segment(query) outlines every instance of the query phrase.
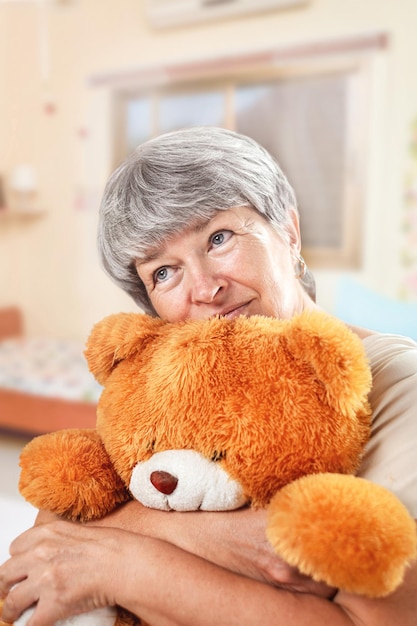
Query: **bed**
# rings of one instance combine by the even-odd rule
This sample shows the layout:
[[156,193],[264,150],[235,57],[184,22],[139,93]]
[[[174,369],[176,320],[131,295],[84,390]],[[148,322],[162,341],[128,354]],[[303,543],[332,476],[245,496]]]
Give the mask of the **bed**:
[[83,354],[83,344],[71,341],[57,340],[44,337],[26,337],[24,331],[24,321],[21,311],[16,307],[0,308],[0,430],[32,436],[65,428],[75,428],[94,427],[96,420],[96,406],[101,391],[100,387],[88,370]]

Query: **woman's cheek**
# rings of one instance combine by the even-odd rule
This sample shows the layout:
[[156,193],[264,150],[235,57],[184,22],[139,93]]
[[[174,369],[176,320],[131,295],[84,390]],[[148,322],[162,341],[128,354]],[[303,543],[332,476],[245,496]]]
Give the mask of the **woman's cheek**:
[[188,312],[186,299],[184,295],[174,290],[172,290],[165,293],[161,293],[155,294],[154,298],[150,300],[156,312],[160,318],[169,322],[177,322],[186,320],[188,316]]

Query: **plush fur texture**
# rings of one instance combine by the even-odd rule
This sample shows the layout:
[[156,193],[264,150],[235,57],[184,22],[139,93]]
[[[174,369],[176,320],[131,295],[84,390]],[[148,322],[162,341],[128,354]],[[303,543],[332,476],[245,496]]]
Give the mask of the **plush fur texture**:
[[370,432],[371,413],[367,398],[372,379],[360,340],[342,323],[319,312],[306,312],[287,321],[260,317],[200,321],[171,324],[141,314],[116,314],[95,325],[88,342],[86,355],[91,371],[104,388],[97,411],[97,431],[64,431],[36,438],[22,451],[20,491],[35,507],[51,509],[70,519],[83,521],[101,517],[131,497],[129,486],[134,468],[158,453],[173,450],[194,450],[220,467],[242,487],[248,505],[269,508],[268,538],[281,556],[304,573],[335,586],[372,597],[389,594],[401,582],[405,568],[416,552],[415,524],[402,504],[388,491],[353,476],[358,467]]

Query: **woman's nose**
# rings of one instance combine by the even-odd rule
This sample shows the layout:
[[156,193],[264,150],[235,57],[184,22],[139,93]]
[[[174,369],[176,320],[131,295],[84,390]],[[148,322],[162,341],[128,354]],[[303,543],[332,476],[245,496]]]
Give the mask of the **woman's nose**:
[[191,298],[193,302],[197,302],[209,303],[214,301],[217,295],[222,289],[224,285],[221,279],[206,273],[203,273],[194,278],[191,288]]
[[194,269],[191,275],[191,298],[193,302],[200,303],[210,303],[214,301],[217,295],[225,286],[225,281],[215,273],[211,271],[209,267],[204,267],[202,266]]

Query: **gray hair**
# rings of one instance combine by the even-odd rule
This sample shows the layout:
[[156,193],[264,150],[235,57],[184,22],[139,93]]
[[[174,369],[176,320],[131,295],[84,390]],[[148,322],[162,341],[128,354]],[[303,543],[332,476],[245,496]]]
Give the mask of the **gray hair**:
[[[145,257],[148,251],[194,223],[212,218],[217,211],[239,206],[252,206],[285,236],[285,227],[290,221],[290,209],[297,210],[294,191],[278,165],[269,153],[253,139],[219,127],[191,127],[159,136],[141,145],[112,174],[105,188],[100,209],[98,239],[100,258],[106,272],[145,312],[155,315],[145,288],[136,271],[135,261]],[[302,281],[308,293],[314,298],[312,274],[308,271]]]

